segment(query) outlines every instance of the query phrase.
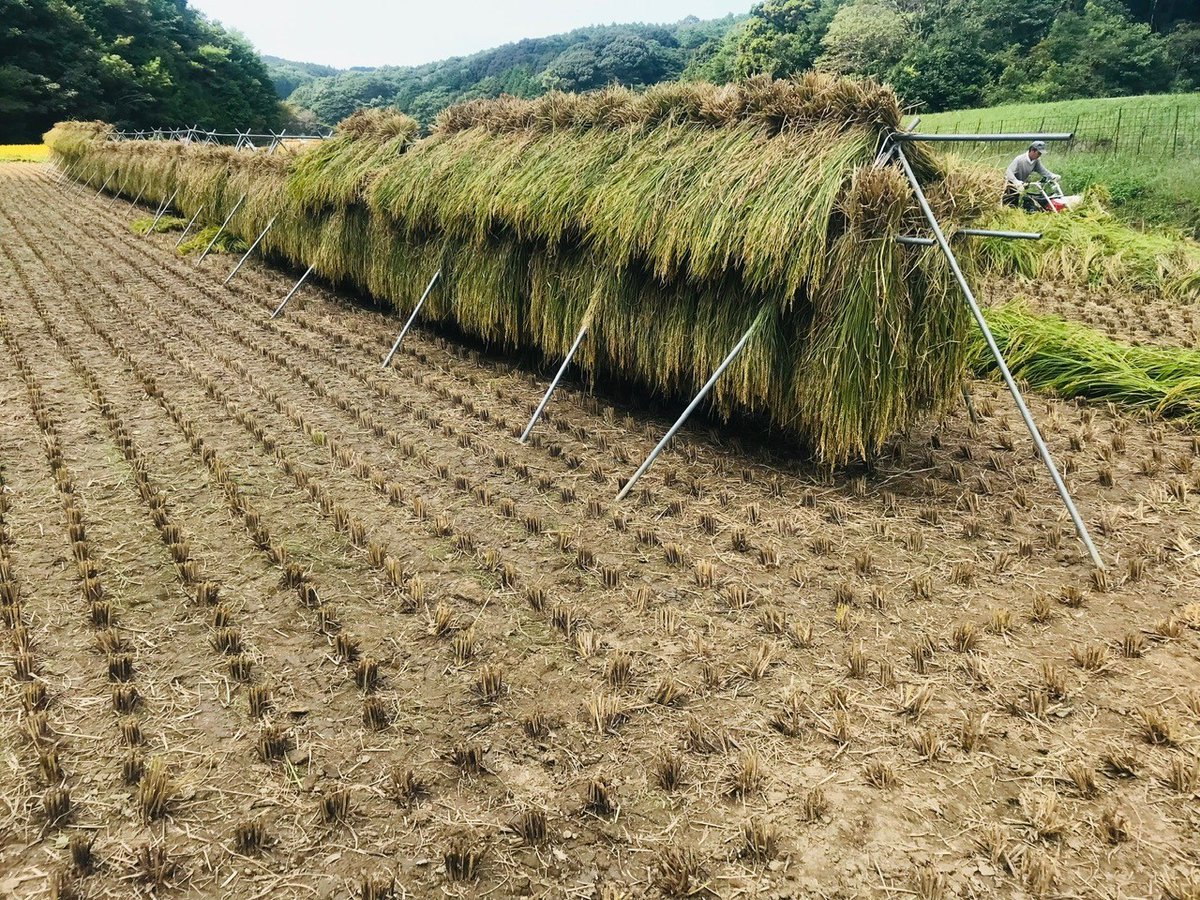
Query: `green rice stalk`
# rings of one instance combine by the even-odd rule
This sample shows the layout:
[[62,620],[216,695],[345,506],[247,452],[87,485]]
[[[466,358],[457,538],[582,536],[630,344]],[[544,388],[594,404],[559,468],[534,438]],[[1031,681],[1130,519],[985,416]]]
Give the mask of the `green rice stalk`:
[[[1012,372],[1038,390],[1048,390],[1060,396],[1107,400],[1133,409],[1144,409],[1166,417],[1179,419],[1193,426],[1200,425],[1200,352],[1188,349],[1139,347],[1116,342],[1089,328],[1052,316],[1036,315],[1018,301],[987,311],[987,320]],[[968,365],[978,376],[994,374],[994,362],[981,337],[973,341],[967,355]]]

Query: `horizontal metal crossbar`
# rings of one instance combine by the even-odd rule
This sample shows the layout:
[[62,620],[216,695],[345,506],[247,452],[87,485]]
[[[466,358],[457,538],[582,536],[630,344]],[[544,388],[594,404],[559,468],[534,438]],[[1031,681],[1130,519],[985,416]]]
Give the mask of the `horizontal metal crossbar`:
[[892,136],[894,140],[910,142],[970,142],[1041,141],[1070,141],[1074,138],[1074,133],[992,133],[970,134],[952,134],[896,132]]

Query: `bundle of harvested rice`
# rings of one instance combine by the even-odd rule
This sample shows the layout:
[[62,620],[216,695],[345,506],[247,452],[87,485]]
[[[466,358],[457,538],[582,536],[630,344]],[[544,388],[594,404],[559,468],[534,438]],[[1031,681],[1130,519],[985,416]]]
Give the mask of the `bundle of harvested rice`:
[[[1036,388],[1067,397],[1081,397],[1108,400],[1130,408],[1143,409],[1193,425],[1200,424],[1200,352],[1181,348],[1140,347],[1116,342],[1090,328],[1054,317],[1034,314],[1021,302],[1016,301],[987,311],[987,319],[1013,373]],[[969,366],[980,375],[994,374],[995,364],[983,341],[973,341],[968,357]]]
[[[754,322],[755,335],[710,397],[716,413],[759,415],[833,464],[877,453],[886,440],[950,398],[963,371],[964,308],[937,248],[902,246],[893,237],[924,225],[910,189],[899,170],[872,165],[883,138],[900,124],[901,108],[890,88],[811,74],[789,81],[761,78],[734,85],[670,84],[639,93],[616,88],[583,95],[553,93],[536,100],[473,101],[447,110],[426,138],[406,116],[378,111],[361,112],[342,123],[335,137],[315,147],[270,156],[210,147],[112,141],[101,124],[64,123],[46,136],[57,158],[98,184],[111,175],[112,187],[159,201],[179,187],[177,206],[188,216],[203,204],[207,221],[219,221],[246,195],[229,228],[248,241],[274,216],[278,217],[263,249],[407,309],[436,269],[443,275],[423,314],[505,347],[560,359],[585,321],[590,333],[578,360],[595,378],[611,374],[664,395],[692,394]],[[909,154],[935,206],[951,225],[974,219],[984,198],[945,172],[936,157],[914,145]]]

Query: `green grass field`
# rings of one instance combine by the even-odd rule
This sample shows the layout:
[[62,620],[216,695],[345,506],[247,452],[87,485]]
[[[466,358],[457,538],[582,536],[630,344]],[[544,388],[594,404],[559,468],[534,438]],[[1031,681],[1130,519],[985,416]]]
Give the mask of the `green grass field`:
[[24,145],[0,145],[0,162],[13,161],[43,162],[49,159],[49,148],[43,144],[26,144]]
[[1076,137],[1064,150],[1070,153],[1096,153],[1112,155],[1134,155],[1158,159],[1178,159],[1194,161],[1200,153],[1200,93],[1190,93],[1005,105],[990,108],[931,114],[922,118],[920,130],[939,132],[961,131],[982,132],[1007,131],[1072,132]]
[[[1075,132],[1076,140],[1070,144],[1052,145],[1046,161],[1050,168],[1063,174],[1067,193],[1084,192],[1100,184],[1108,189],[1113,210],[1124,219],[1139,225],[1172,225],[1200,238],[1200,93],[1001,105],[992,108],[923,115],[919,130],[939,132],[1014,131]],[[1022,148],[1006,145],[962,145],[960,153],[1001,168]]]

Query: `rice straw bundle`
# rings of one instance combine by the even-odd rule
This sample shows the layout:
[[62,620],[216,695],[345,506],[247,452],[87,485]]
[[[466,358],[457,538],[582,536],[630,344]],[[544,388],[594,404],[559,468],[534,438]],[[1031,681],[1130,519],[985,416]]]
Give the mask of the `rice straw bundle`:
[[[948,400],[962,375],[966,313],[939,253],[896,243],[895,234],[922,228],[911,190],[897,169],[872,166],[882,139],[900,124],[901,108],[890,88],[810,73],[788,82],[761,77],[734,85],[672,84],[637,93],[617,88],[581,95],[554,93],[532,100],[475,100],[446,110],[426,138],[405,115],[377,110],[354,114],[329,141],[291,153],[268,156],[206,146],[109,141],[102,123],[64,123],[46,137],[60,161],[83,164],[93,180],[111,175],[129,194],[144,188],[151,203],[180,188],[177,206],[188,216],[205,203],[205,219],[220,221],[243,193],[247,199],[229,227],[250,241],[273,215],[278,219],[263,248],[408,310],[435,269],[443,276],[424,313],[505,348],[560,358],[586,320],[590,336],[577,360],[597,378],[610,374],[668,396],[693,394],[755,320],[755,336],[711,395],[711,407],[722,416],[756,414],[833,464],[877,453],[887,439]],[[980,201],[969,180],[956,181],[926,149],[913,145],[909,154],[936,208],[953,226],[977,216]]]

